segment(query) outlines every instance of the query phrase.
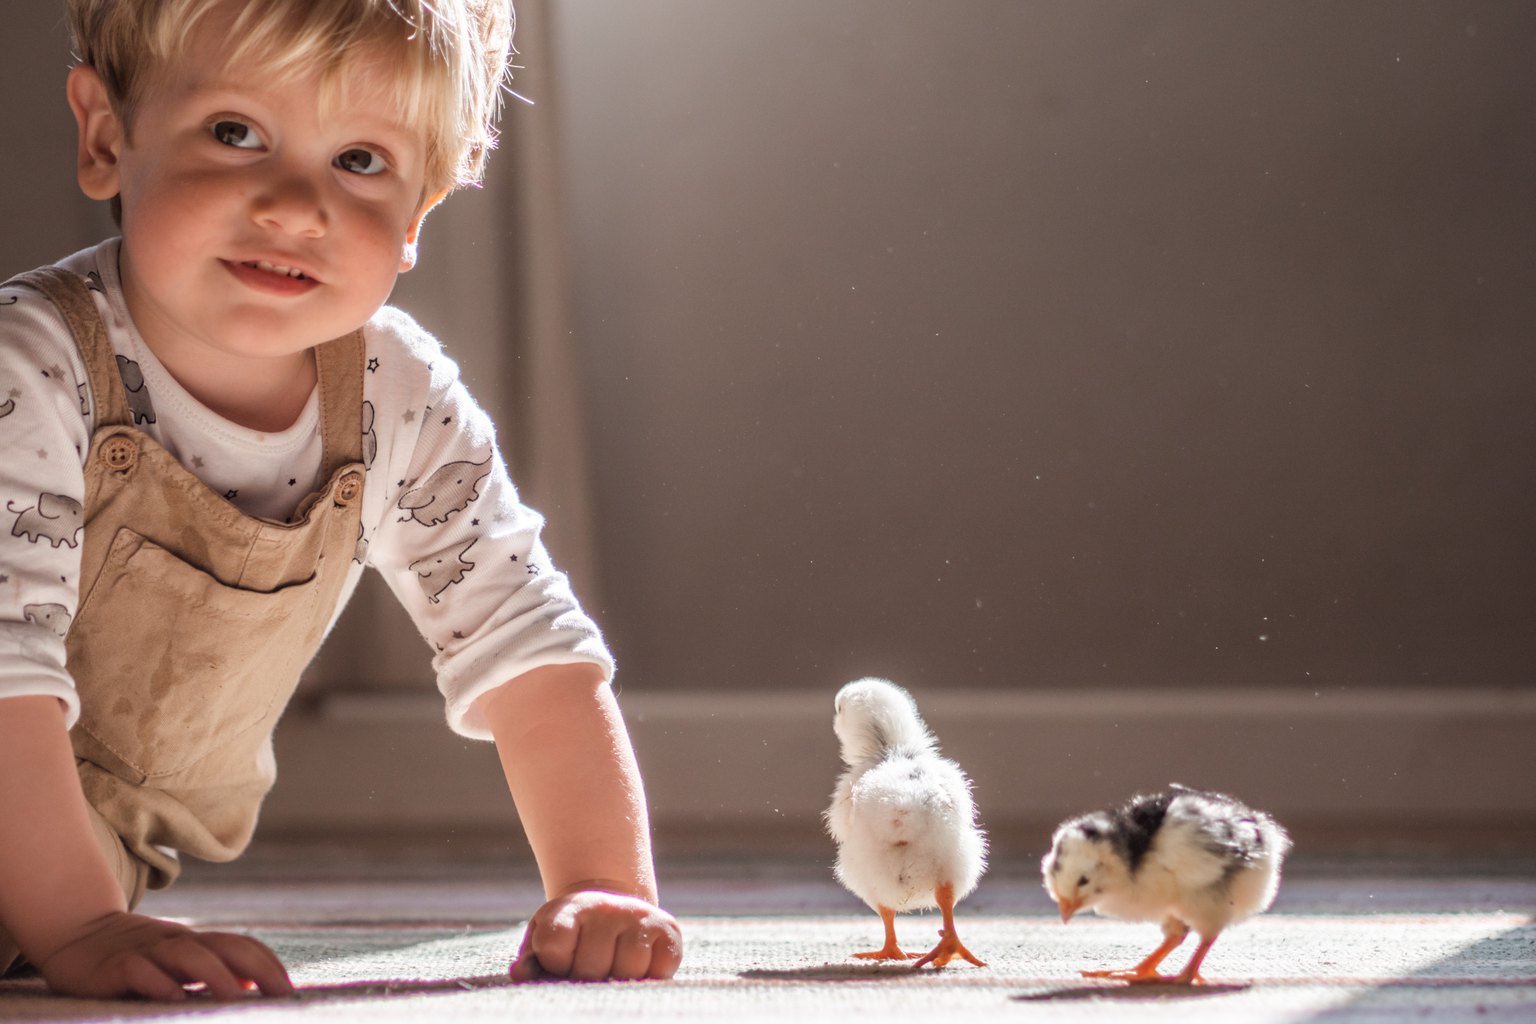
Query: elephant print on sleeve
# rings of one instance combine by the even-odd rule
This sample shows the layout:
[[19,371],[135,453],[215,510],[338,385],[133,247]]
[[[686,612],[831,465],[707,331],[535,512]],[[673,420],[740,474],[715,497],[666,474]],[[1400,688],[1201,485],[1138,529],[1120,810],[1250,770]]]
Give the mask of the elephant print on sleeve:
[[155,423],[156,419],[151,400],[139,364],[118,354],[116,359],[121,377],[127,392],[127,401],[133,417],[134,424]]
[[465,557],[469,549],[477,542],[477,538],[471,540],[456,550],[451,549],[440,554],[421,559],[410,564],[409,569],[417,574],[421,586],[429,601],[435,604],[440,602],[440,596],[449,586],[461,582],[467,573],[474,569],[475,563]]
[[454,512],[461,511],[477,498],[479,485],[491,472],[491,456],[482,462],[459,461],[445,464],[430,474],[424,481],[402,494],[397,503],[398,507],[422,525],[430,526],[445,522]]
[[51,603],[25,604],[23,611],[26,620],[35,624],[44,626],[61,638],[67,635],[72,619],[70,612],[64,605]]
[[7,511],[18,516],[11,532],[13,537],[23,537],[33,544],[45,538],[56,548],[62,544],[72,548],[79,546],[77,536],[83,526],[83,509],[81,503],[71,497],[44,492],[39,495],[38,504],[17,510],[11,500],[6,503]]

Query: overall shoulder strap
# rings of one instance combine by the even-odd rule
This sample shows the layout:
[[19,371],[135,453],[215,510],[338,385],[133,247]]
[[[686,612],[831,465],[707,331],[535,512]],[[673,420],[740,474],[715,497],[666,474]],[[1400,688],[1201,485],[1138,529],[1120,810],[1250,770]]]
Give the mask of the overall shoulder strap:
[[96,426],[129,424],[133,422],[112,346],[86,279],[72,272],[56,266],[45,266],[14,277],[7,283],[24,285],[42,293],[58,308],[72,334],[86,366],[94,409]]
[[361,329],[319,346],[315,350],[317,381],[319,390],[322,443],[322,473],[327,479],[341,467],[362,461],[364,418],[363,404],[364,346],[363,334]]

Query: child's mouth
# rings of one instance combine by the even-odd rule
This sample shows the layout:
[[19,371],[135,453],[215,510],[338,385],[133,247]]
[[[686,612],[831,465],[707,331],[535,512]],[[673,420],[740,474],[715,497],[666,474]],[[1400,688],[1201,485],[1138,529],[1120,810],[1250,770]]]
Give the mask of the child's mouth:
[[247,286],[264,293],[282,296],[296,296],[305,294],[320,285],[319,280],[297,268],[264,260],[246,260],[242,261],[221,261],[229,272]]
[[289,277],[299,280],[308,281],[312,279],[296,268],[273,264],[263,260],[256,261],[243,261],[243,266]]

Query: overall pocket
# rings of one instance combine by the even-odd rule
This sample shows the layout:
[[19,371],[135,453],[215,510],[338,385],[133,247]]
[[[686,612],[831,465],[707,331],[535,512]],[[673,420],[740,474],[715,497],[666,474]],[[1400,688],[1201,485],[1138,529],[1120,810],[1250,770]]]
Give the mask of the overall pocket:
[[265,592],[231,587],[141,535],[120,528],[70,630],[68,667],[74,677],[82,705],[80,728],[122,764],[100,766],[139,783],[184,772],[215,751],[231,752],[234,745],[251,745],[253,757],[267,735],[256,730],[290,694],[310,654],[303,640],[318,592],[315,576]]

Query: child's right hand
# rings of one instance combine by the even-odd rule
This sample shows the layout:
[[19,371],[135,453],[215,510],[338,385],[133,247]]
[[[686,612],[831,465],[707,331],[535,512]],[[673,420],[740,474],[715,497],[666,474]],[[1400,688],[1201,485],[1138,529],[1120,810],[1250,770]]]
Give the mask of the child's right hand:
[[187,998],[186,985],[202,984],[214,998],[230,1000],[242,998],[255,989],[268,996],[293,995],[293,986],[276,954],[255,939],[231,933],[199,932],[180,924],[133,913],[114,912],[98,919],[36,965],[52,991],[58,994],[89,998],[115,998],[139,996],[162,1001],[179,1001]]

